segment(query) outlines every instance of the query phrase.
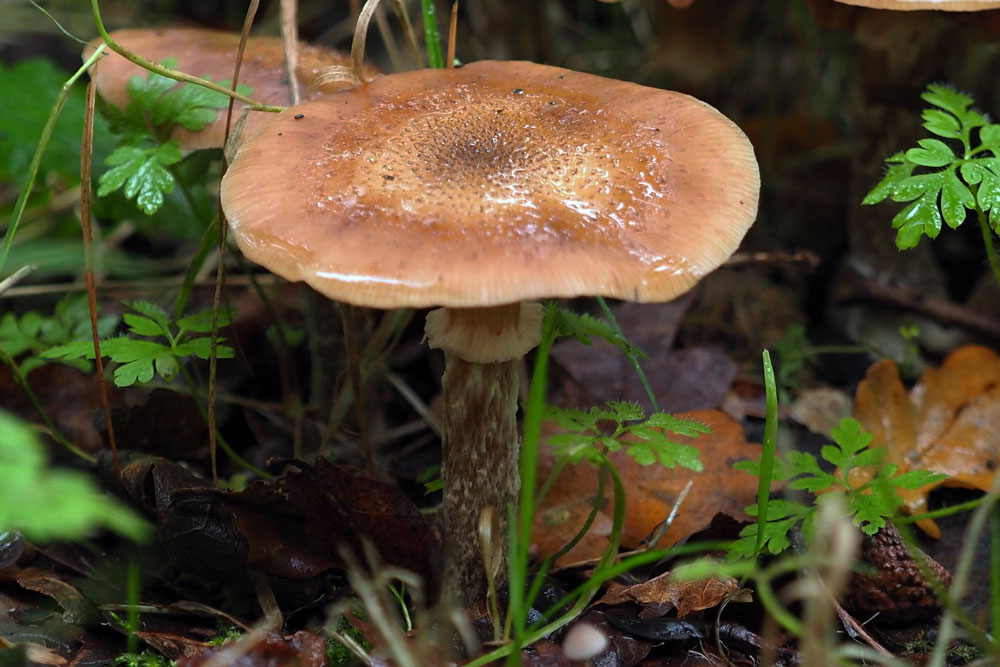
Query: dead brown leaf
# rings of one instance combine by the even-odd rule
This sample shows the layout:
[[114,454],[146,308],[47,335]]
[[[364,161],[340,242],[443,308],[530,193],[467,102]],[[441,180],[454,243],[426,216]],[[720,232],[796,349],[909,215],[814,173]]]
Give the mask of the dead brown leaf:
[[677,609],[677,617],[681,618],[695,612],[715,607],[729,597],[737,602],[748,602],[752,600],[749,590],[742,589],[736,579],[712,577],[701,581],[678,581],[671,577],[672,572],[667,572],[646,581],[627,586],[613,582],[603,597],[596,604],[616,605],[633,602],[644,606],[643,615],[656,617],[664,615],[673,609]]
[[[638,548],[669,515],[680,494],[689,481],[693,483],[673,523],[656,546],[667,548],[709,524],[716,513],[723,512],[737,519],[749,520],[743,509],[756,500],[757,479],[744,471],[732,470],[731,463],[760,455],[760,447],[746,443],[741,425],[718,410],[678,413],[679,417],[696,420],[710,427],[713,432],[697,438],[676,437],[677,441],[695,446],[700,450],[704,469],[700,474],[680,468],[671,470],[658,465],[642,466],[622,451],[609,455],[626,487],[626,514],[622,545],[627,548]],[[553,485],[535,516],[532,539],[535,555],[545,557],[554,553],[571,540],[582,526],[594,502],[598,484],[597,469],[585,463],[566,467]],[[556,562],[563,565],[599,557],[606,546],[611,524],[611,490],[607,489],[602,510],[582,542]],[[539,477],[544,480],[554,466],[554,457],[546,446],[540,455]]]
[[[886,462],[898,464],[900,473],[916,468],[948,475],[948,479],[913,490],[900,489],[906,510],[912,515],[927,512],[927,495],[938,486],[959,486],[987,491],[994,480],[1000,455],[1000,357],[991,349],[981,346],[966,346],[953,351],[938,369],[928,368],[908,395],[905,391],[894,363],[886,359],[874,364],[858,387],[855,404],[855,416],[867,430],[874,434],[872,445],[887,449]],[[860,485],[872,478],[873,469],[852,469],[851,484]],[[929,536],[940,537],[940,530],[932,519],[916,522]]]

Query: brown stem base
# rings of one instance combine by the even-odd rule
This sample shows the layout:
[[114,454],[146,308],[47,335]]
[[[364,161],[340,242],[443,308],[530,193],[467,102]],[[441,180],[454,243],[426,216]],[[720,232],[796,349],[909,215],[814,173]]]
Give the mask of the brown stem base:
[[480,364],[466,361],[452,354],[446,354],[446,370],[442,381],[445,400],[443,426],[443,458],[445,546],[445,595],[459,604],[485,599],[487,580],[480,548],[479,531],[480,516],[483,508],[492,506],[499,521],[499,532],[493,535],[493,551],[499,552],[500,562],[497,578],[503,579],[508,506],[515,506],[519,489],[517,424],[516,419],[518,380],[516,361]]

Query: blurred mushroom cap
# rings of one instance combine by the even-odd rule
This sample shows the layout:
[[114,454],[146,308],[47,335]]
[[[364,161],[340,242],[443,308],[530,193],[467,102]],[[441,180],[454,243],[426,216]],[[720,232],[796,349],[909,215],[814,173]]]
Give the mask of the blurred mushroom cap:
[[992,9],[1000,7],[1000,0],[835,0],[844,4],[880,9],[895,10],[930,10],[953,11],[975,11]]
[[[199,28],[163,28],[159,29],[125,29],[110,33],[111,38],[125,48],[152,62],[159,63],[169,57],[176,58],[178,70],[200,77],[210,76],[213,81],[232,80],[240,38],[240,34]],[[290,104],[290,94],[285,74],[285,62],[281,39],[274,37],[250,37],[247,42],[239,82],[254,89],[250,97],[263,104],[286,106]],[[132,76],[147,76],[147,71],[115,53],[109,51],[92,69],[98,92],[107,103],[123,109],[130,100],[126,86]],[[331,65],[350,66],[350,56],[340,52],[300,42],[296,75],[302,95],[306,97],[312,77]],[[222,146],[226,112],[223,108],[218,114],[216,120],[200,131],[190,131],[178,126],[173,133],[184,151]],[[250,113],[244,134],[247,138],[274,115],[265,112]],[[349,84],[325,84],[313,97],[320,96],[342,88]],[[85,61],[103,41],[99,38],[87,44],[82,55]],[[238,102],[233,117],[234,123],[240,114]]]
[[752,147],[741,130],[712,107],[686,95],[537,64],[483,61],[457,68],[395,74],[288,109],[239,150],[222,182],[222,203],[238,244],[247,257],[289,280],[303,280],[331,298],[369,307],[431,306],[489,306],[547,297],[602,295],[638,301],[664,301],[683,293],[733,253],[756,215],[760,177]]

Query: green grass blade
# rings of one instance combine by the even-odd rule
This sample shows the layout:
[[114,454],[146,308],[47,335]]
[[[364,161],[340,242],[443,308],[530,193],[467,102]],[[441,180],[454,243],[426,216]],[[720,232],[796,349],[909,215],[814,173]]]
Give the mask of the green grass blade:
[[771,361],[769,351],[765,349],[762,354],[766,397],[766,418],[759,479],[757,500],[758,510],[758,532],[754,552],[755,556],[759,556],[763,545],[765,533],[764,527],[767,521],[767,510],[776,451],[777,411],[778,404],[775,374]]
[[443,68],[445,65],[440,40],[440,36],[436,22],[436,9],[434,4],[434,0],[421,0],[422,15],[423,19],[425,36],[425,43],[428,61],[430,68]]

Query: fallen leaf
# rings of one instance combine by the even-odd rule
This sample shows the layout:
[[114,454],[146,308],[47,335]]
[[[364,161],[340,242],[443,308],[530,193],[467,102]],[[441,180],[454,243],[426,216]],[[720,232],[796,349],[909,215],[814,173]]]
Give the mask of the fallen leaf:
[[[880,361],[871,367],[858,387],[855,403],[855,416],[867,430],[873,433],[872,447],[883,447],[887,450],[886,462],[898,464],[900,473],[913,469],[923,469],[947,475],[948,479],[913,490],[899,489],[905,508],[911,515],[927,512],[927,495],[938,486],[957,486],[987,491],[993,482],[1000,459],[1000,357],[991,349],[980,346],[966,346],[953,351],[938,369],[928,368],[908,395],[903,386],[896,365],[890,360]],[[871,479],[873,471],[870,467],[851,470],[850,483],[860,486]],[[932,519],[917,521],[918,526],[935,538],[940,536],[940,530]]]
[[[757,478],[743,471],[731,469],[732,462],[760,456],[760,446],[747,444],[740,424],[719,411],[706,410],[677,414],[682,418],[695,420],[710,427],[713,431],[698,438],[675,436],[678,442],[695,446],[700,450],[704,469],[700,474],[682,468],[668,469],[658,465],[642,466],[622,451],[609,455],[625,487],[626,512],[622,543],[625,548],[638,548],[670,514],[679,496],[689,481],[692,485],[670,527],[657,544],[656,548],[667,548],[709,524],[716,513],[722,512],[741,520],[749,520],[743,509],[756,501]],[[595,500],[598,483],[598,470],[585,462],[565,468],[543,500],[533,524],[532,544],[536,556],[545,557],[553,554],[570,541],[582,526]],[[609,480],[602,509],[584,540],[556,562],[558,566],[599,557],[606,547],[612,521],[612,493]],[[543,447],[539,463],[539,478],[544,480],[555,466],[551,448]]]
[[742,589],[736,579],[729,577],[723,579],[713,576],[705,580],[697,581],[676,581],[671,576],[672,572],[667,572],[646,581],[627,586],[613,582],[603,597],[596,604],[615,605],[629,603],[637,603],[644,607],[643,616],[659,617],[676,608],[678,618],[706,609],[713,608],[728,598],[738,602],[749,602],[753,599],[748,589]]
[[[247,650],[242,650],[241,642],[251,641],[248,637],[242,638],[235,644],[209,648],[194,656],[184,656],[177,660],[176,667],[194,667],[205,664],[217,664],[221,658],[223,664],[233,667],[327,667],[326,644],[322,637],[314,633],[306,631],[298,631],[292,636],[284,637],[274,632],[264,635]],[[231,651],[232,655],[224,656],[225,651]]]

